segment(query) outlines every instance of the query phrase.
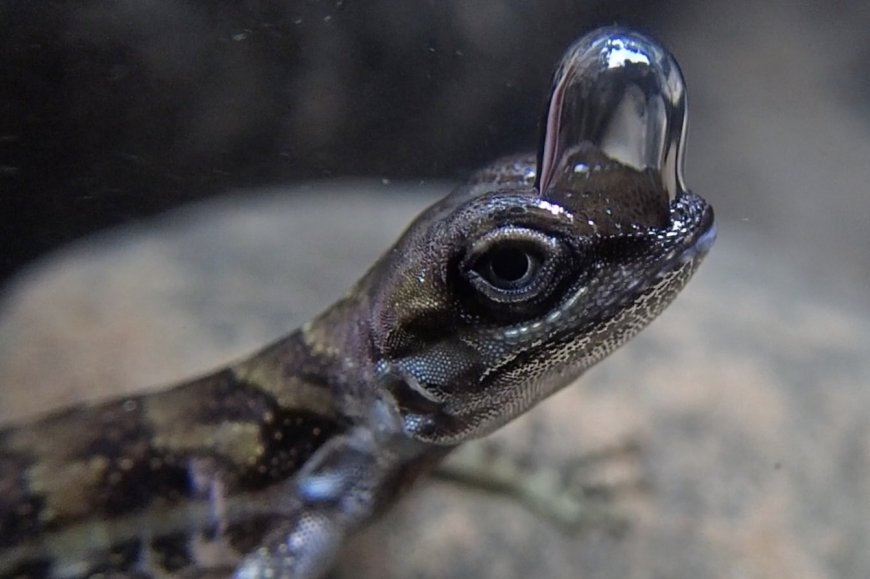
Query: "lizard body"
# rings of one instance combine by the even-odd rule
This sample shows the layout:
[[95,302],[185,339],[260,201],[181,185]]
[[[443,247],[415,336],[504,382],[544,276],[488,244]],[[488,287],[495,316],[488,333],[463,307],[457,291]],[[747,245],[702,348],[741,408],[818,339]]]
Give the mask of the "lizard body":
[[75,408],[0,432],[0,577],[81,577],[99,574],[147,577],[223,575],[309,579],[325,574],[346,536],[373,518],[460,442],[488,434],[571,381],[643,328],[668,305],[692,275],[715,237],[712,208],[682,184],[681,159],[685,128],[685,93],[677,64],[663,48],[640,34],[610,27],[585,36],[567,52],[556,74],[539,154],[499,160],[419,216],[399,240],[340,301],[300,329],[244,361],[197,380],[157,393]]

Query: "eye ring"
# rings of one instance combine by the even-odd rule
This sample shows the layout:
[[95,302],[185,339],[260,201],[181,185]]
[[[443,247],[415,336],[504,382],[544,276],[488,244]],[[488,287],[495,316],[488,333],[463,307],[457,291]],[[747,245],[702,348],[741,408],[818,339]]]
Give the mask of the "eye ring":
[[556,238],[532,229],[507,225],[488,233],[473,243],[462,264],[464,275],[478,295],[493,304],[518,304],[537,303],[546,298],[552,291],[559,263],[563,260],[564,249],[562,243]]

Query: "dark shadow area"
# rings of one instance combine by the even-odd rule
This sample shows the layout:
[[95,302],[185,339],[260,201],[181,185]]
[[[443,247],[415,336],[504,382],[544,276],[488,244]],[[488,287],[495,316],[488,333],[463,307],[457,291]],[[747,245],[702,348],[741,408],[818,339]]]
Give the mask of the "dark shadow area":
[[313,178],[343,176],[398,178],[460,177],[499,154],[532,148],[536,137],[536,123],[553,64],[567,44],[591,27],[617,22],[648,28],[667,14],[663,2],[601,1],[492,2],[294,1],[122,1],[34,2],[30,0],[1,0],[0,5],[0,211],[0,280],[49,250],[85,234],[235,188]]

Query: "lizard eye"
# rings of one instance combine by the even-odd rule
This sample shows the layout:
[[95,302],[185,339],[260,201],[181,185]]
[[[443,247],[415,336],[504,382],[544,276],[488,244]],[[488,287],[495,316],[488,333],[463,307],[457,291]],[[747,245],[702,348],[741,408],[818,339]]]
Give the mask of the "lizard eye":
[[561,243],[555,238],[531,229],[515,227],[505,227],[489,233],[474,243],[463,263],[465,275],[472,288],[488,301],[498,304],[514,304],[538,301],[550,293],[558,264],[563,253]]

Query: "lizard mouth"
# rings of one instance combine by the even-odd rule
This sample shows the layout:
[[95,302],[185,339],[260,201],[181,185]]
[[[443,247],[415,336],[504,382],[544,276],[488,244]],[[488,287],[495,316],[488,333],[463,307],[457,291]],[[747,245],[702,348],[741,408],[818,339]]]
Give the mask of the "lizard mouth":
[[681,261],[697,261],[703,258],[707,254],[717,238],[718,232],[717,227],[714,221],[712,208],[705,213],[705,224],[695,238],[693,243],[691,243],[686,251],[684,251],[681,257]]
[[[684,286],[712,247],[718,235],[713,209],[703,198],[691,192],[681,192],[671,206],[670,228],[652,234],[658,241],[658,246],[663,255],[647,268],[645,272],[639,271],[635,274],[638,279],[622,298],[608,307],[605,316],[613,315],[612,306],[624,307],[626,303],[644,299],[645,295],[656,291],[657,287],[673,285],[674,295]],[[682,281],[673,281],[673,277],[681,277],[680,272],[686,275]]]
[[709,252],[717,237],[718,232],[712,207],[702,198],[692,192],[681,192],[674,203],[677,207],[672,210],[672,226],[664,236],[673,236],[683,240],[681,244],[682,250],[672,261],[676,264],[682,264],[688,262],[699,262]]

